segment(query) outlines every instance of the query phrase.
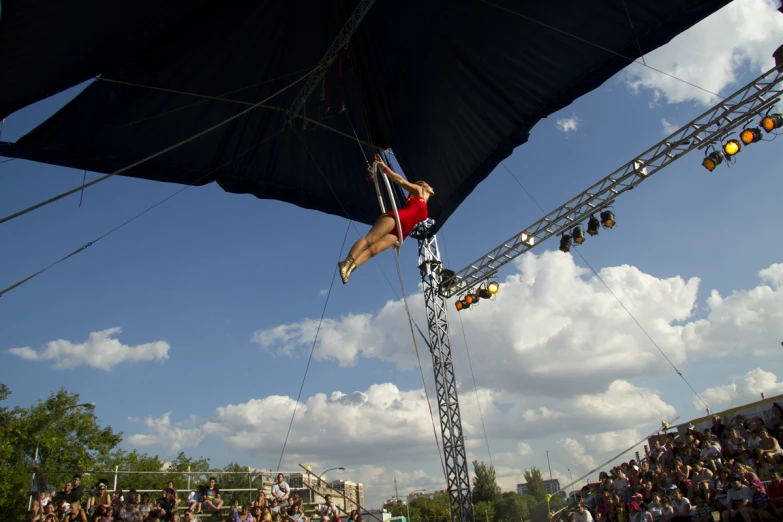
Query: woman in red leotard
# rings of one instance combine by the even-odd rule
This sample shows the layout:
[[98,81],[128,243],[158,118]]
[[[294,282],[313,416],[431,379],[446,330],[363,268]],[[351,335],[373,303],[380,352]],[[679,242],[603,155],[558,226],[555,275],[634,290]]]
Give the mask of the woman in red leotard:
[[[363,264],[372,257],[395,245],[397,241],[398,232],[393,209],[380,217],[366,236],[360,239],[354,244],[345,260],[337,263],[343,284],[347,283],[348,279],[355,268]],[[434,195],[434,191],[426,182],[420,181],[412,183],[393,171],[385,164],[380,156],[376,153],[375,160],[390,180],[409,192],[404,206],[398,212],[404,240],[410,233],[416,224],[428,218],[427,203],[428,199]]]

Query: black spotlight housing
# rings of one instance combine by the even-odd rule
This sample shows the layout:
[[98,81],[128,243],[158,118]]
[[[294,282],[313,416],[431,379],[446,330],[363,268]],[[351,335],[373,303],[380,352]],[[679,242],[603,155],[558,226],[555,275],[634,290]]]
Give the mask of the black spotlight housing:
[[600,223],[598,219],[594,215],[589,218],[587,229],[587,233],[592,236],[598,235],[599,231]]
[[488,288],[479,288],[476,292],[476,294],[479,298],[484,299],[490,299],[492,296]]
[[571,234],[573,238],[574,243],[580,245],[584,243],[585,239],[584,228],[580,225],[576,225],[572,230]]
[[760,129],[756,127],[750,127],[743,130],[740,134],[740,138],[743,144],[747,145],[758,142],[762,139],[762,134]]
[[716,151],[714,151],[707,155],[706,155],[702,163],[703,166],[710,172],[714,171],[715,168],[722,163],[723,159],[723,155]]
[[565,253],[571,252],[569,251],[573,243],[571,236],[567,234],[563,234],[561,238],[560,243],[559,250]]
[[604,228],[612,229],[616,225],[615,217],[613,212],[609,210],[606,210],[600,213],[601,223]]

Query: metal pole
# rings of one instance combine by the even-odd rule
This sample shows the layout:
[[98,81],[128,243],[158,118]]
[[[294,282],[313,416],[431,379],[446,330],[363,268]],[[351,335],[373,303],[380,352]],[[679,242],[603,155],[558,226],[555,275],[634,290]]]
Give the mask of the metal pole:
[[549,456],[549,452],[547,449],[546,453],[547,457],[547,461],[549,470],[550,478],[550,483],[553,479],[551,467]]

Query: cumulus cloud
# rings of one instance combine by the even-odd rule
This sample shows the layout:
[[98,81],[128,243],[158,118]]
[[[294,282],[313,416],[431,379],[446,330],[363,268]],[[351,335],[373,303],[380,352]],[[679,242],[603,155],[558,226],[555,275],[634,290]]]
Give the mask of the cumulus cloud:
[[571,132],[577,130],[581,121],[579,118],[574,115],[570,117],[558,118],[556,121],[556,128],[562,132]]
[[109,372],[117,364],[147,361],[163,361],[167,359],[170,346],[166,341],[160,341],[132,346],[123,344],[114,337],[122,331],[117,327],[97,332],[92,332],[84,343],[75,344],[67,340],[60,340],[50,341],[44,350],[37,351],[29,347],[12,348],[7,351],[12,354],[29,361],[54,361],[54,369],[72,369],[81,366],[87,366]]
[[171,411],[165,413],[159,418],[148,417],[144,419],[144,424],[149,432],[146,434],[134,434],[128,437],[127,441],[135,446],[146,447],[156,445],[161,446],[172,452],[177,452],[184,448],[196,446],[202,441],[205,435],[202,429],[198,427],[190,428],[186,428],[181,425],[172,424],[170,417]]
[[617,453],[630,447],[637,442],[642,439],[643,435],[636,429],[624,429],[588,435],[584,436],[586,450],[596,454],[610,453]]
[[596,461],[593,457],[585,453],[585,447],[573,438],[564,438],[557,441],[557,443],[562,449],[569,460],[582,468],[591,469],[596,466]]
[[[772,56],[783,33],[783,18],[777,10],[777,2],[773,0],[736,0],[689,30],[676,37],[668,44],[644,56],[647,64],[714,93],[726,94],[725,90],[734,85],[741,70],[749,69],[755,76],[775,65]],[[656,99],[670,103],[694,101],[704,104],[713,104],[718,100],[711,94],[653,70],[638,64],[632,64],[624,72],[626,82],[635,91],[650,90]]]
[[[606,389],[606,384],[622,379],[667,375],[672,371],[658,351],[603,284],[588,271],[576,265],[572,257],[557,251],[536,255],[529,252],[515,261],[517,272],[507,277],[495,302],[486,303],[461,315],[469,348],[481,347],[482,357],[474,357],[473,366],[479,387],[491,388],[499,401],[506,392],[515,401],[515,394],[563,398],[581,394],[596,394]],[[773,265],[759,273],[762,284],[749,290],[739,290],[724,298],[715,290],[702,307],[697,306],[699,278],[655,277],[630,265],[602,268],[600,276],[641,323],[662,350],[678,367],[696,359],[726,355],[770,355],[776,352],[783,337],[783,265]],[[389,301],[376,314],[351,314],[325,319],[315,351],[316,360],[337,360],[341,366],[353,366],[362,358],[373,358],[391,362],[401,369],[411,369],[417,364],[407,329],[396,326],[408,322],[401,301]],[[256,332],[252,339],[264,349],[282,355],[305,354],[313,341],[317,320],[309,319]],[[520,414],[520,422],[556,416],[559,411],[540,401]],[[422,294],[410,297],[411,313],[420,326],[426,324]],[[468,367],[461,338],[452,338],[456,368]],[[705,313],[698,319],[693,317],[697,310]]]
[[[731,384],[712,387],[706,389],[700,394],[711,407],[730,408],[761,399],[762,392],[767,397],[783,393],[783,383],[777,381],[777,375],[757,367],[740,377],[733,378]],[[701,409],[703,403],[693,396],[693,403],[695,407]]]
[[675,122],[671,122],[664,118],[661,121],[663,132],[666,136],[670,135],[680,128]]

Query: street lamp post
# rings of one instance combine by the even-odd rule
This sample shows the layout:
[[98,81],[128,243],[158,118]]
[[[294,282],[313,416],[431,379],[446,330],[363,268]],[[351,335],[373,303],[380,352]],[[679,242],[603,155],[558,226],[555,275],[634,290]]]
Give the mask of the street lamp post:
[[[35,466],[40,466],[39,457],[40,440],[43,433],[53,425],[57,421],[59,417],[56,417],[39,431],[36,440],[36,446],[33,460]],[[96,407],[96,403],[83,403],[67,407],[52,413],[52,415],[64,413],[72,409],[83,407],[92,410]],[[34,470],[31,476],[31,490],[34,485],[36,473]],[[28,512],[31,506],[32,496],[30,496],[28,500]]]
[[[410,522],[410,507],[409,505],[410,503],[406,497],[407,518],[406,522]],[[427,490],[426,489],[422,489],[420,490],[416,490],[409,493],[408,496],[412,495],[419,492],[423,492]]]
[[[326,473],[333,470],[345,470],[345,467],[340,466],[342,467],[336,467],[330,468],[321,473],[321,477],[325,477]],[[343,499],[344,509],[342,510],[347,511],[345,508],[347,508],[347,501],[344,497]],[[324,479],[324,486],[327,487],[326,483]],[[319,477],[319,485],[321,480]]]

